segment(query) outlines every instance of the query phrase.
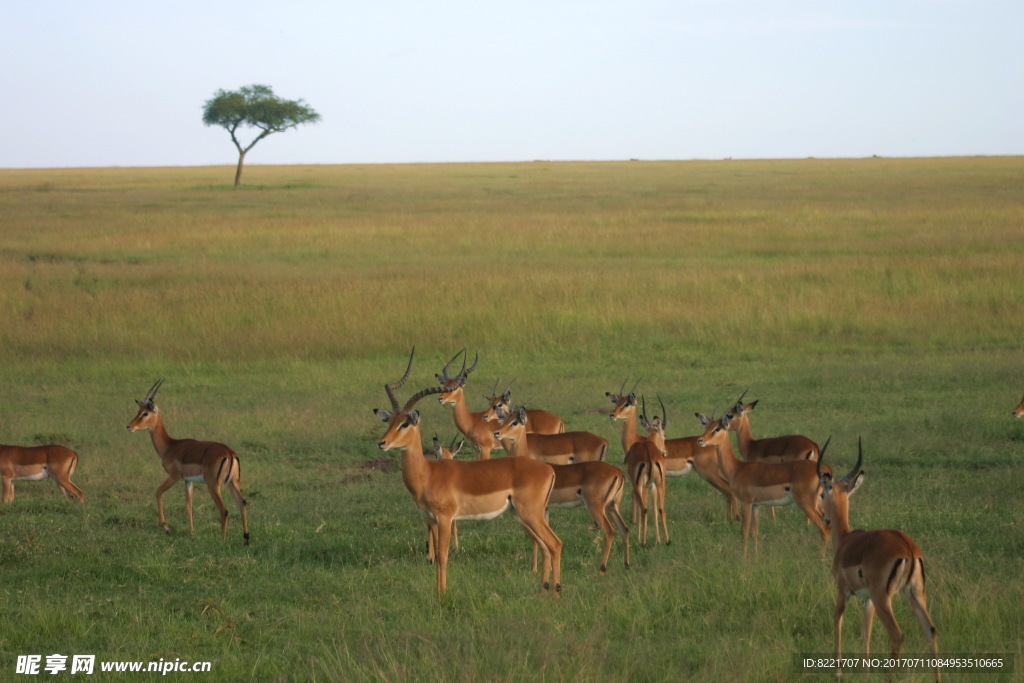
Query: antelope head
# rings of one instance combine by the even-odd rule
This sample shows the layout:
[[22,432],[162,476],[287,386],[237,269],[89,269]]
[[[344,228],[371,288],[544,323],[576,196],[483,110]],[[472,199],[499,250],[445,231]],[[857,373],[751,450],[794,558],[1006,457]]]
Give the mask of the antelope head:
[[442,391],[443,387],[428,387],[418,392],[409,399],[403,407],[399,409],[399,403],[394,392],[407,381],[412,365],[415,349],[413,348],[406,371],[402,378],[393,383],[385,384],[385,390],[391,404],[391,410],[381,409],[374,409],[375,415],[389,426],[378,444],[378,448],[385,451],[393,449],[404,450],[414,443],[419,443],[420,436],[419,423],[420,413],[412,408],[419,400],[428,395]]
[[136,415],[127,426],[127,429],[132,432],[142,429],[150,430],[156,425],[159,410],[154,402],[155,396],[164,381],[161,379],[154,383],[142,401],[136,400],[139,409]]
[[632,389],[627,393],[625,393],[625,388],[629,378],[627,377],[624,381],[618,393],[606,392],[606,395],[615,406],[610,413],[610,419],[614,421],[627,419],[629,413],[632,408],[634,411],[637,404],[636,401],[635,391],[639,383],[639,379],[634,385]]
[[[441,393],[437,401],[441,404],[455,404],[461,395],[468,376],[476,367],[479,359],[477,354],[471,367],[466,368],[466,360],[467,352],[465,348],[457,353],[444,367],[441,374],[434,374],[439,384],[439,391],[430,393]],[[453,377],[449,375],[449,369],[453,363],[461,354],[463,358],[462,369]]]

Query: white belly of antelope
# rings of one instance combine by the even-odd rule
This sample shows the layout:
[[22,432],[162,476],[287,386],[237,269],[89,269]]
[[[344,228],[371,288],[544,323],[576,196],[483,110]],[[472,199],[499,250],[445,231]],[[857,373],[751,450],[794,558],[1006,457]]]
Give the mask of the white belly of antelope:
[[44,467],[40,472],[21,476],[14,477],[11,481],[41,481],[49,478],[49,471]]
[[492,520],[504,514],[507,510],[511,508],[511,500],[506,499],[505,504],[496,510],[481,512],[473,514],[460,514],[455,516],[455,520]]

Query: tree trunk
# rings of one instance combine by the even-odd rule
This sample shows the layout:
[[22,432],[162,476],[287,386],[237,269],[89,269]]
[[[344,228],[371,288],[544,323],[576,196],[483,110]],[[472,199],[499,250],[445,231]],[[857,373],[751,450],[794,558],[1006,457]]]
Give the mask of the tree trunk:
[[234,187],[237,188],[240,184],[244,160],[246,151],[240,151],[238,163],[237,165],[234,183]]

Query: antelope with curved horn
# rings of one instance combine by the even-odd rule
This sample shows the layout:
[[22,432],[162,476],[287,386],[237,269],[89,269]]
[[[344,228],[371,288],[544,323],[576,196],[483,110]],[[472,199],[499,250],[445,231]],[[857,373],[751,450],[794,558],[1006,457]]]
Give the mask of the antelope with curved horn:
[[[538,409],[527,409],[528,424],[526,433],[551,434],[564,433],[566,430],[564,421],[556,415],[546,410]],[[496,381],[491,394],[483,397],[488,400],[489,406],[482,416],[483,422],[502,422],[502,415],[508,415],[511,411],[511,382],[501,394],[497,393],[498,382]]]
[[[823,471],[820,459],[817,468],[827,520],[831,520],[831,534],[834,553],[832,573],[837,585],[837,599],[834,616],[835,655],[838,666],[841,662],[841,640],[842,622],[848,599],[853,595],[866,598],[862,632],[865,656],[869,656],[872,627],[876,610],[887,631],[894,660],[898,657],[904,638],[893,613],[892,598],[898,592],[904,593],[929,642],[932,657],[937,659],[937,632],[928,612],[923,554],[918,545],[903,532],[889,529],[873,530],[852,530],[849,521],[849,498],[862,483],[864,476],[862,443],[858,438],[858,459],[852,470],[843,478],[834,481],[831,472]],[[934,669],[936,680],[941,678],[937,665]]]
[[[666,475],[670,477],[682,476],[693,470],[705,481],[723,494],[725,500],[730,520],[738,517],[738,504],[718,465],[716,452],[713,448],[697,446],[697,436],[689,436],[666,439],[665,444]],[[634,443],[644,437],[639,433],[636,406],[635,385],[629,393],[624,393],[628,377],[617,395],[606,391],[606,395],[615,405],[610,414],[611,420],[623,420],[622,440],[625,454]],[[696,417],[706,426],[710,419],[697,412]]]
[[478,353],[471,367],[466,368],[466,359],[464,355],[462,369],[452,378],[449,374],[450,365],[461,355],[467,354],[465,348],[456,354],[444,367],[441,374],[435,375],[439,384],[439,392],[438,402],[443,405],[452,405],[455,425],[477,452],[478,459],[484,460],[489,459],[492,450],[504,448],[493,437],[493,426],[484,421],[485,412],[470,411],[463,389],[468,376],[476,367],[479,359]]
[[[648,516],[653,513],[656,536],[656,543],[660,544],[659,515],[665,533],[666,545],[671,544],[665,512],[666,482],[665,443],[664,431],[667,424],[665,408],[659,396],[662,410],[662,417],[656,417],[652,420],[647,418],[645,403],[642,398],[643,411],[640,420],[642,425],[648,432],[648,436],[633,443],[625,459],[626,472],[632,487],[632,522],[637,525],[638,536],[643,546],[647,546]],[[650,493],[650,505],[648,505],[648,493]]]
[[[629,531],[620,512],[621,499],[625,488],[625,477],[621,470],[611,464],[599,461],[591,461],[568,464],[553,465],[555,476],[555,484],[547,507],[571,508],[586,505],[595,523],[605,535],[605,542],[599,571],[605,574],[616,531],[620,533],[624,547],[624,558],[626,569],[630,566]],[[505,416],[505,421],[494,434],[496,438],[508,444],[510,456],[531,458],[529,444],[539,435],[528,433],[529,415],[525,408],[520,408]],[[534,544],[533,568],[536,572],[538,545]]]
[[755,556],[759,547],[759,508],[763,506],[781,506],[794,504],[803,510],[808,519],[818,527],[821,537],[819,559],[824,560],[828,536],[828,528],[818,508],[818,496],[820,489],[815,460],[799,460],[776,463],[756,461],[742,461],[736,457],[728,436],[731,414],[727,413],[717,420],[711,422],[704,433],[697,439],[700,446],[711,446],[716,449],[720,468],[740,504],[743,557],[747,557],[748,539],[752,531],[754,538]]
[[0,445],[0,478],[2,478],[2,503],[11,503],[14,498],[14,481],[39,481],[52,478],[60,491],[68,500],[75,499],[80,503],[84,502],[85,493],[70,480],[78,464],[78,456],[76,452],[62,445],[53,444],[42,446],[32,446]]
[[1012,413],[1013,418],[1021,418],[1024,414],[1024,397],[1021,401],[1017,406]]
[[817,460],[821,449],[814,441],[803,435],[788,435],[758,439],[753,438],[750,425],[749,414],[757,406],[758,400],[743,405],[743,399],[747,392],[746,389],[735,404],[731,412],[730,429],[736,432],[740,452],[746,461],[758,461],[781,462],[797,460]]
[[149,431],[153,445],[168,476],[156,491],[159,523],[167,534],[172,533],[166,523],[162,498],[163,493],[180,480],[185,480],[185,498],[190,532],[194,533],[193,514],[193,483],[205,481],[209,492],[220,513],[222,537],[226,536],[228,512],[221,494],[221,486],[225,484],[239,507],[242,522],[244,544],[249,545],[247,504],[241,492],[239,455],[229,447],[221,443],[188,439],[173,439],[168,434],[161,414],[154,402],[156,394],[164,380],[158,380],[150,389],[143,401],[135,400],[139,407],[138,413],[126,427],[131,433],[143,428]]
[[541,544],[543,559],[542,586],[557,597],[561,590],[561,559],[562,543],[546,521],[545,512],[554,485],[555,473],[549,465],[526,458],[505,458],[471,461],[425,459],[421,441],[420,414],[412,408],[422,397],[445,391],[445,386],[428,387],[417,392],[400,408],[394,392],[408,380],[413,360],[414,348],[404,375],[400,380],[384,385],[392,410],[375,409],[374,413],[388,426],[377,445],[383,451],[400,450],[403,480],[416,504],[426,515],[436,554],[437,593],[445,593],[447,584],[447,568],[452,521],[464,519],[494,519],[511,508],[532,539]]

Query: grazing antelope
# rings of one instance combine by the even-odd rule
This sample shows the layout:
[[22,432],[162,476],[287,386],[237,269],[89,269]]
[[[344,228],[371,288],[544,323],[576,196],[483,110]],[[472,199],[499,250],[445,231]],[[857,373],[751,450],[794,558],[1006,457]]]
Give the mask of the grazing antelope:
[[[701,447],[696,444],[698,436],[672,438],[665,440],[666,475],[670,477],[682,476],[693,470],[705,481],[723,494],[730,520],[738,517],[738,504],[727,482],[723,477],[718,464],[716,452],[712,447]],[[628,453],[630,446],[643,437],[639,434],[635,392],[636,384],[628,394],[624,393],[626,381],[617,395],[606,391],[606,395],[615,405],[610,414],[611,420],[623,420],[622,440],[624,453]],[[696,417],[706,426],[709,419],[697,412]]]
[[[554,434],[566,432],[564,421],[556,415],[548,411],[540,409],[527,409],[528,424],[526,433]],[[511,411],[511,396],[510,392],[511,382],[501,395],[497,393],[497,380],[491,394],[483,397],[489,401],[489,406],[482,416],[482,420],[486,422],[501,422],[501,415],[508,415]]]
[[52,478],[63,495],[69,500],[73,498],[84,503],[85,493],[70,480],[77,466],[78,456],[76,452],[63,445],[51,445],[27,447],[11,445],[0,445],[0,477],[2,477],[2,503],[11,503],[14,498],[14,481],[38,481]]
[[412,408],[424,396],[445,391],[445,386],[428,387],[416,393],[400,408],[394,392],[408,380],[413,360],[414,348],[402,379],[384,386],[392,410],[375,409],[374,413],[388,426],[377,445],[383,451],[400,450],[403,481],[418,506],[426,515],[436,554],[437,594],[446,592],[446,577],[452,522],[461,519],[494,519],[511,508],[532,539],[540,543],[544,558],[542,581],[544,589],[551,587],[555,598],[561,592],[561,559],[562,543],[545,520],[546,507],[554,485],[555,473],[549,465],[526,458],[506,458],[471,461],[425,459],[421,441],[420,414]]
[[[547,507],[570,508],[586,505],[595,523],[605,535],[605,541],[600,568],[601,574],[605,573],[617,528],[622,538],[626,568],[630,567],[629,531],[620,512],[621,499],[625,488],[625,477],[620,469],[610,464],[598,460],[553,466],[555,474],[555,484]],[[531,457],[529,443],[539,436],[528,432],[529,414],[523,407],[505,416],[505,422],[495,431],[495,438],[508,443],[510,455],[514,457]],[[535,543],[532,570],[536,571],[537,547]]]
[[743,405],[744,390],[730,414],[730,430],[736,432],[740,452],[746,461],[759,461],[780,462],[796,460],[816,460],[821,449],[813,440],[801,435],[789,435],[759,439],[754,439],[751,432],[749,414],[757,406],[758,400]]
[[818,528],[821,535],[819,558],[823,561],[828,537],[828,529],[818,508],[820,485],[814,460],[799,460],[776,463],[756,461],[741,461],[735,455],[728,436],[731,414],[727,413],[717,420],[712,416],[705,432],[697,439],[700,446],[715,446],[721,470],[740,503],[743,558],[747,557],[748,538],[752,530],[754,537],[755,555],[757,555],[759,530],[758,519],[760,506],[780,506],[796,504]]
[[448,373],[451,365],[459,355],[465,354],[466,349],[462,349],[444,367],[441,374],[435,374],[439,384],[439,394],[438,402],[443,405],[452,405],[455,425],[477,452],[478,459],[484,460],[489,459],[492,450],[504,448],[493,437],[494,427],[483,420],[484,412],[476,412],[469,409],[464,393],[464,388],[468,375],[476,368],[478,361],[478,354],[472,366],[466,368],[466,359],[464,355],[462,368],[453,378]]
[[[864,479],[862,443],[858,439],[858,462],[843,479],[834,480],[831,473],[818,462],[817,466],[827,520],[831,521],[831,534],[834,553],[832,571],[837,587],[837,599],[834,616],[834,633],[837,674],[842,674],[837,665],[841,662],[841,638],[842,622],[848,599],[853,595],[866,598],[862,632],[865,656],[869,656],[872,627],[876,610],[887,631],[894,659],[898,657],[904,638],[893,613],[892,598],[898,592],[904,593],[928,640],[933,658],[937,658],[937,632],[927,610],[923,553],[918,545],[903,532],[889,529],[873,530],[851,530],[849,519],[849,498]],[[937,665],[934,670],[936,680],[941,679]]]
[[1021,418],[1024,414],[1024,397],[1018,405],[1012,412],[1012,416],[1016,418]]
[[[666,479],[665,446],[664,432],[667,421],[664,416],[666,412],[662,403],[662,417],[655,417],[652,421],[647,418],[645,405],[640,419],[643,426],[648,432],[648,436],[633,443],[626,456],[626,471],[632,487],[632,522],[638,525],[638,536],[643,546],[647,547],[648,516],[653,511],[656,542],[660,544],[661,540],[658,522],[660,513],[661,523],[665,533],[666,545],[671,544],[665,512]],[[650,491],[651,506],[646,503]]]
[[239,455],[229,447],[221,443],[188,439],[174,439],[169,436],[159,409],[154,402],[155,396],[164,381],[159,379],[150,389],[143,401],[135,400],[139,407],[138,413],[126,427],[131,433],[144,428],[149,431],[153,445],[169,477],[155,490],[159,523],[167,534],[172,533],[166,523],[162,498],[163,493],[180,480],[185,480],[185,498],[190,532],[194,533],[193,514],[193,483],[205,482],[212,498],[220,513],[222,538],[226,536],[228,512],[221,494],[221,486],[225,484],[238,505],[242,521],[244,545],[249,545],[247,504],[241,493]]

